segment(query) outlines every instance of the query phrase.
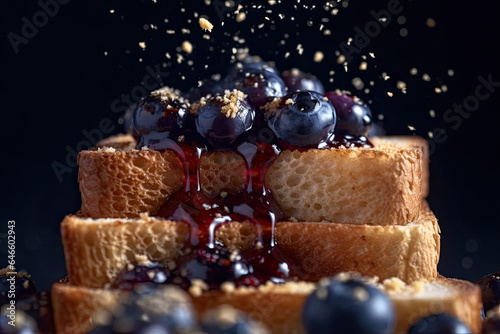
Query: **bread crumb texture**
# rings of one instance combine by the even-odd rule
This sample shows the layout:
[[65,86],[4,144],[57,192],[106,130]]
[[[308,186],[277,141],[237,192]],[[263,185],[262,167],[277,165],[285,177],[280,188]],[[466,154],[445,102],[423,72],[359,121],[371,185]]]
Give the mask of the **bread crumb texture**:
[[338,223],[381,225],[405,225],[417,218],[420,210],[421,164],[421,156],[418,150],[410,148],[406,149],[389,146],[373,149],[356,149],[308,150],[304,152],[286,150],[281,153],[270,167],[266,176],[266,181],[285,215],[304,221],[314,222],[327,221]]

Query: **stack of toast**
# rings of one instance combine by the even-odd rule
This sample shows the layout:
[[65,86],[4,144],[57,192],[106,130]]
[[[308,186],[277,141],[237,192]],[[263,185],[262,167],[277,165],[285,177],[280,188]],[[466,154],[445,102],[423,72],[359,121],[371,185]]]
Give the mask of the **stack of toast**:
[[[373,148],[334,148],[322,150],[283,150],[268,169],[264,179],[287,219],[274,225],[274,239],[281,251],[301,269],[301,279],[279,284],[268,282],[257,287],[239,287],[229,284],[220,289],[191,293],[195,310],[200,316],[206,311],[222,304],[229,304],[263,322],[272,333],[305,333],[300,316],[305,301],[320,279],[343,273],[355,273],[372,278],[375,285],[384,290],[394,303],[397,315],[396,333],[405,332],[415,321],[429,314],[447,312],[459,318],[475,333],[481,330],[481,297],[479,288],[469,282],[442,277],[437,272],[440,249],[440,231],[437,220],[425,200],[429,190],[429,160],[427,143],[422,137],[372,137]],[[110,287],[124,268],[147,262],[168,263],[176,258],[190,227],[184,223],[155,217],[166,199],[183,187],[184,170],[174,152],[136,149],[136,140],[131,135],[119,135],[102,141],[94,149],[83,151],[78,156],[80,189],[82,197],[82,208],[75,214],[66,216],[61,225],[68,279],[53,286],[52,294],[56,333],[85,333],[93,327],[93,317],[103,308],[113,307],[124,292]],[[245,176],[245,163],[241,156],[229,151],[209,152],[202,157],[200,165],[201,187],[205,192],[216,195],[221,192],[236,193],[242,190]],[[214,236],[229,250],[241,250],[253,247],[256,232],[253,225],[242,222],[232,222],[217,229]]]

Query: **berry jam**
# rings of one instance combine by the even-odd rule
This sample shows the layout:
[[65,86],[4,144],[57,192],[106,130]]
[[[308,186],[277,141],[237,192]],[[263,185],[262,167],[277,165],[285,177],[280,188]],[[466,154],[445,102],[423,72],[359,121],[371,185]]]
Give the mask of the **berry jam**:
[[[191,232],[186,237],[186,241],[179,253],[184,254],[177,259],[176,267],[181,269],[172,274],[182,273],[186,277],[203,279],[211,289],[218,289],[223,282],[232,280],[236,286],[247,285],[257,286],[270,280],[279,283],[290,277],[289,266],[280,253],[275,243],[273,234],[275,222],[284,219],[282,212],[264,183],[265,170],[277,154],[271,144],[245,142],[234,151],[241,155],[246,163],[246,176],[245,189],[239,194],[213,197],[201,190],[200,177],[200,160],[207,151],[205,147],[195,142],[189,143],[174,143],[170,149],[176,152],[185,170],[185,189],[171,196],[160,209],[157,215],[170,220],[184,222],[191,227]],[[255,227],[257,236],[252,247],[233,256],[229,251],[216,242],[215,234],[218,228],[230,222],[251,222]]]

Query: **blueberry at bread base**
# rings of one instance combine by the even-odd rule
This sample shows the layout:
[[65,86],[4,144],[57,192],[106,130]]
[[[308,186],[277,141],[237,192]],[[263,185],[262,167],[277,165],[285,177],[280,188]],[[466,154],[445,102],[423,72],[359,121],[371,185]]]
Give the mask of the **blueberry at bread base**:
[[[209,291],[197,296],[192,296],[194,307],[199,316],[208,310],[223,304],[228,304],[249,314],[253,317],[263,322],[272,332],[281,334],[292,333],[300,334],[304,332],[301,320],[302,309],[306,299],[314,289],[315,284],[304,282],[291,282],[284,285],[267,284],[257,288],[238,288],[234,290],[218,291]],[[387,286],[385,290],[394,304],[397,315],[397,321],[394,333],[403,333],[417,320],[427,315],[436,313],[445,312],[455,316],[468,325],[475,334],[481,331],[481,319],[480,315],[481,303],[480,289],[475,285],[465,281],[447,278],[440,276],[434,282],[428,283],[419,282],[410,287],[399,289],[398,284],[394,287]],[[119,290],[95,289],[75,286],[71,283],[58,283],[53,286],[52,295],[57,333],[84,333],[92,327],[92,316],[102,309],[113,307],[124,292]]]
[[[404,225],[417,219],[421,208],[422,169],[424,156],[423,149],[414,145],[414,141],[408,138],[402,146],[380,139],[374,148],[339,148],[319,150],[295,151],[286,150],[280,153],[268,169],[265,180],[285,216],[302,221],[327,221],[347,224]],[[129,149],[132,145],[123,144],[127,139],[133,144],[133,138],[120,136],[100,144],[97,149],[83,151],[78,155],[80,189],[82,194],[82,215],[93,218],[136,218],[142,213],[155,215],[168,196],[183,188],[183,168],[175,154],[170,151],[162,151]],[[245,181],[245,164],[242,157],[232,151],[208,152],[201,160],[201,189],[218,196],[221,192],[236,193],[242,189]]]

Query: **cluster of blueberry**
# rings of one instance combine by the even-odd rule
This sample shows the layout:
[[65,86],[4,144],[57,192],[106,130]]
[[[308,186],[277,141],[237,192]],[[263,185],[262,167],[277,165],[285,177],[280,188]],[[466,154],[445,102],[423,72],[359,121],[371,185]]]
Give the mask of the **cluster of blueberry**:
[[[25,334],[46,333],[53,333],[52,308],[51,310],[50,294],[46,291],[38,291],[33,281],[26,275],[17,274],[16,276],[0,275],[0,305],[1,309],[0,320],[0,333],[21,333]],[[13,290],[10,287],[13,276],[15,280],[15,297],[8,292]]]
[[[171,141],[195,140],[205,143],[212,149],[232,149],[252,137],[260,141],[272,142],[286,148],[313,148],[344,145],[371,146],[366,136],[371,126],[372,117],[370,109],[358,99],[344,92],[337,91],[325,92],[323,85],[315,76],[296,69],[289,70],[280,74],[272,64],[250,58],[235,65],[222,80],[204,79],[199,87],[194,87],[185,94],[165,88],[155,92],[141,101],[136,108],[133,117],[134,130],[138,137],[138,147],[146,146],[152,149],[166,149]],[[272,136],[261,135],[271,133]]]

